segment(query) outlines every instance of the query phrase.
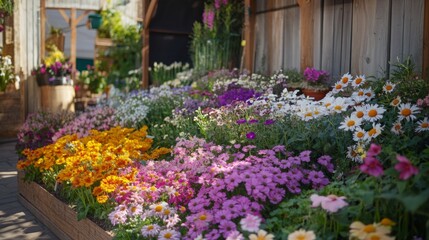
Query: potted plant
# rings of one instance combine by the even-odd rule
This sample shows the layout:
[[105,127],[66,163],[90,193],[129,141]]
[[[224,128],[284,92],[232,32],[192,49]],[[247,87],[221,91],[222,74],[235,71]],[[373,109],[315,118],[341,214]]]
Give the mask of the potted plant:
[[5,91],[8,86],[9,85],[14,83],[15,82],[15,78],[14,71],[12,63],[11,58],[10,56],[3,56],[5,57],[0,56],[0,92],[1,92]]
[[93,14],[88,15],[88,27],[91,29],[97,29],[101,26],[102,22],[102,17],[101,15],[97,13],[93,13]]
[[328,86],[329,74],[329,73],[325,71],[307,67],[304,72],[304,81],[302,81],[301,85],[301,89],[304,95],[315,98],[314,99],[315,101],[320,100],[330,91],[330,87]]

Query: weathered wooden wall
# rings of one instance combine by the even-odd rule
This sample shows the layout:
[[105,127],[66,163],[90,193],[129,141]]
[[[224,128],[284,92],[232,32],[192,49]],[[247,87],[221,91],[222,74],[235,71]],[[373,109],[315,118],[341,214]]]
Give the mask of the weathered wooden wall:
[[[314,0],[314,17],[313,64],[316,68],[329,71],[334,78],[346,73],[380,76],[390,71],[389,62],[395,62],[398,57],[401,61],[410,55],[416,65],[417,70],[422,71],[423,43],[424,0]],[[299,7],[296,0],[257,0],[256,5],[255,56],[255,72],[271,73],[280,69],[294,68],[299,69],[300,49],[300,31],[299,27],[300,17]]]

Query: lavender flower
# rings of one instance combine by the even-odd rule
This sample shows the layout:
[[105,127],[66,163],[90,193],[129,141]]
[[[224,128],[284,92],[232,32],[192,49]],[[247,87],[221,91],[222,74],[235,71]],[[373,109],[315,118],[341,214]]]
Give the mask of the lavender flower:
[[254,132],[249,132],[246,134],[246,138],[249,139],[255,139],[256,135]]

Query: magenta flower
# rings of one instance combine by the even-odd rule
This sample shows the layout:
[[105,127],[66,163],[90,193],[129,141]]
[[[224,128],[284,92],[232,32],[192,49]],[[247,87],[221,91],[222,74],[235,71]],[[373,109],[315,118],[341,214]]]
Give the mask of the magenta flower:
[[211,30],[213,29],[215,13],[214,12],[212,9],[206,9],[204,13],[203,14],[203,21],[206,26]]
[[256,119],[251,119],[250,121],[249,119],[249,124],[259,123],[258,122],[258,120]]
[[384,172],[381,164],[375,157],[369,156],[364,159],[364,164],[361,165],[360,168],[361,171],[369,175],[376,177],[382,176]]
[[269,119],[265,121],[264,124],[265,125],[270,125],[275,123],[275,121],[273,119]]
[[249,139],[255,139],[256,135],[254,132],[250,132],[246,134],[246,138]]
[[247,122],[247,120],[245,119],[240,119],[235,122],[238,124],[243,124]]
[[328,212],[333,213],[337,212],[337,211],[346,206],[349,204],[345,201],[343,200],[347,199],[343,196],[341,197],[335,195],[321,196],[320,196],[316,194],[311,194],[310,198],[312,202],[312,207],[316,207],[320,206],[325,210]]
[[411,164],[411,163],[406,157],[401,155],[397,155],[396,157],[399,162],[395,165],[395,169],[400,173],[399,178],[402,180],[406,180],[415,175],[419,173],[419,169]]
[[381,146],[376,144],[371,143],[370,147],[367,153],[367,156],[372,157],[378,156],[381,152]]

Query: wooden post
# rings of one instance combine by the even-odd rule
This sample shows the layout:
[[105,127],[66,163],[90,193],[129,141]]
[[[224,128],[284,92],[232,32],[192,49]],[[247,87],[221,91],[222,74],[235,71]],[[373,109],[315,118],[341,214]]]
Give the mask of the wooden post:
[[429,0],[425,0],[424,5],[424,25],[423,34],[424,32],[423,41],[423,62],[422,66],[423,78],[429,81]]
[[73,79],[76,71],[76,40],[77,36],[76,29],[77,24],[76,19],[76,10],[75,8],[71,8],[70,23],[71,34],[71,38],[70,43],[71,41],[70,52],[70,61],[72,65],[72,71]]
[[313,67],[313,37],[314,15],[314,0],[297,0],[300,7],[300,29],[301,33],[300,35],[301,49],[301,53],[300,66],[302,72],[307,67]]
[[244,5],[244,17],[244,37],[245,45],[243,50],[244,54],[244,67],[251,72],[253,72],[254,44],[254,32],[256,16],[255,15],[255,1],[253,0],[245,0]]
[[41,33],[40,38],[40,48],[41,46],[40,53],[40,61],[42,61],[44,59],[45,55],[45,46],[46,22],[46,5],[45,0],[40,0],[40,29]]
[[151,0],[149,6],[147,3],[149,2],[145,1],[143,4],[143,9],[144,13],[143,20],[144,18],[143,27],[143,31],[142,35],[143,40],[142,57],[142,88],[144,89],[148,89],[149,87],[149,74],[148,70],[149,66],[149,27],[151,19],[158,2],[158,0]]

